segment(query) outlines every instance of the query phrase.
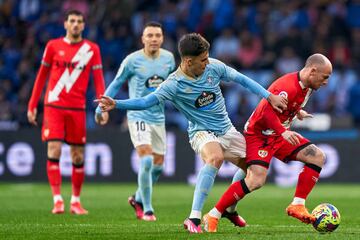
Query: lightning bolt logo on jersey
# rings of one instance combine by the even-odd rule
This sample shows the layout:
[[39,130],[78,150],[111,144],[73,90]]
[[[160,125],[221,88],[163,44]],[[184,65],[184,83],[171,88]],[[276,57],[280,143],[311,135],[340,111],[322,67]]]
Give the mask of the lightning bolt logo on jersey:
[[63,107],[84,109],[86,104],[85,97],[89,79],[90,71],[93,70],[101,69],[102,66],[99,49],[97,45],[87,40],[84,40],[78,43],[73,44],[68,42],[65,38],[59,38],[49,42],[44,53],[42,64],[47,65],[52,68],[51,69],[48,86],[45,98],[45,104],[47,105]]
[[71,74],[69,68],[66,68],[64,72],[55,86],[54,89],[49,91],[48,98],[48,103],[54,102],[59,100],[59,96],[64,87],[65,87],[67,93],[70,93],[69,92],[76,81],[79,77],[82,71],[83,71],[90,60],[94,53],[93,51],[90,51],[90,45],[86,43],[84,43],[80,48],[71,61],[71,62],[70,66],[74,66],[73,67]]

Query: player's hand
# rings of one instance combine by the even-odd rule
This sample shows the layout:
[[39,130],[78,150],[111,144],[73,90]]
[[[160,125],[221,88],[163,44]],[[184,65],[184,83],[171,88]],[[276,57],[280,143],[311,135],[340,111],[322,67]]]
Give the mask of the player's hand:
[[110,111],[115,108],[116,104],[115,100],[110,97],[102,95],[100,99],[97,99],[93,101],[98,103],[100,108],[102,112],[106,112]]
[[33,125],[37,126],[37,122],[36,120],[37,114],[37,110],[35,107],[33,111],[29,110],[28,109],[27,116],[29,123],[31,123]]
[[95,122],[100,125],[103,125],[107,124],[107,123],[109,119],[109,113],[107,112],[103,112],[101,113],[96,113],[95,116]]
[[296,132],[287,130],[281,134],[284,139],[288,142],[293,145],[297,145],[300,144],[300,138],[302,138],[302,136]]
[[277,95],[271,94],[270,95],[267,100],[275,110],[281,113],[285,110],[287,109],[287,105],[288,101],[285,97]]
[[300,110],[297,114],[298,115],[296,115],[299,120],[302,120],[306,118],[313,118],[313,116],[314,115],[310,114],[304,110]]

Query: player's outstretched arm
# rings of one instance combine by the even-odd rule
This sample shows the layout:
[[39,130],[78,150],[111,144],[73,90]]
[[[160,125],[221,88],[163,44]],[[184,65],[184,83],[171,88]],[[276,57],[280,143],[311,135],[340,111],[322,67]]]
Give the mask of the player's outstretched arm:
[[282,113],[283,110],[286,110],[287,106],[287,99],[281,96],[275,95],[271,93],[264,88],[259,84],[252,79],[236,71],[234,79],[234,81],[240,84],[249,90],[253,93],[266,99],[276,111]]
[[110,98],[112,97],[105,96],[101,96],[101,98],[100,99],[96,99],[95,102],[99,103],[99,106],[102,112],[106,112],[110,111],[115,108],[119,109],[128,110],[144,110],[160,103],[157,97],[153,94],[150,94],[146,96],[141,98],[137,98],[124,100],[117,100]]
[[[107,88],[105,91],[104,95],[111,97],[114,97],[118,92],[122,86],[126,79],[125,80],[124,74],[118,74]],[[107,113],[102,112],[99,106],[98,106],[95,111],[95,120],[97,124],[104,125],[107,123],[109,117]]]

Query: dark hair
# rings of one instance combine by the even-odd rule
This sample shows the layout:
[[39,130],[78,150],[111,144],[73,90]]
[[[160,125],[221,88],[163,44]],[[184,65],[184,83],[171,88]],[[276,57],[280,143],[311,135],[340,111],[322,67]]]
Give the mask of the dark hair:
[[67,21],[70,15],[82,16],[84,21],[85,21],[83,13],[78,10],[74,9],[70,10],[65,13],[64,21]]
[[158,27],[162,29],[160,30],[163,30],[162,25],[161,23],[154,21],[149,21],[151,22],[147,22],[144,26],[144,30],[146,27]]
[[203,53],[209,50],[210,46],[209,42],[203,37],[199,34],[197,33],[189,33],[191,34],[186,34],[180,38],[178,45],[178,50],[181,57],[188,56],[198,56]]

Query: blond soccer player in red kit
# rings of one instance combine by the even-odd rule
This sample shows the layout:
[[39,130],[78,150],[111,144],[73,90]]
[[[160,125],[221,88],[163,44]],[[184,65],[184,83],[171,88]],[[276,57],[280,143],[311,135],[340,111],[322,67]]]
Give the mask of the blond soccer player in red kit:
[[248,167],[245,179],[233,183],[223,195],[212,210],[204,216],[203,220],[205,231],[212,232],[216,232],[218,221],[226,208],[236,203],[248,194],[255,190],[260,188],[265,184],[268,168],[271,160],[273,156],[286,163],[292,160],[300,161],[305,164],[299,176],[294,197],[291,203],[286,209],[287,214],[305,223],[311,223],[315,221],[315,217],[309,213],[305,206],[305,200],[317,182],[325,160],[325,155],[321,150],[307,139],[295,132],[290,130],[290,126],[292,122],[296,117],[301,120],[304,118],[313,116],[302,110],[312,93],[328,83],[328,80],[332,72],[332,65],[328,59],[323,54],[312,54],[307,60],[304,67],[298,72],[290,73],[283,76],[278,79],[269,87],[268,91],[275,95],[285,96],[288,100],[287,109],[281,113],[274,111],[266,101],[262,100],[252,114],[245,126],[244,134],[246,141],[246,163]]

